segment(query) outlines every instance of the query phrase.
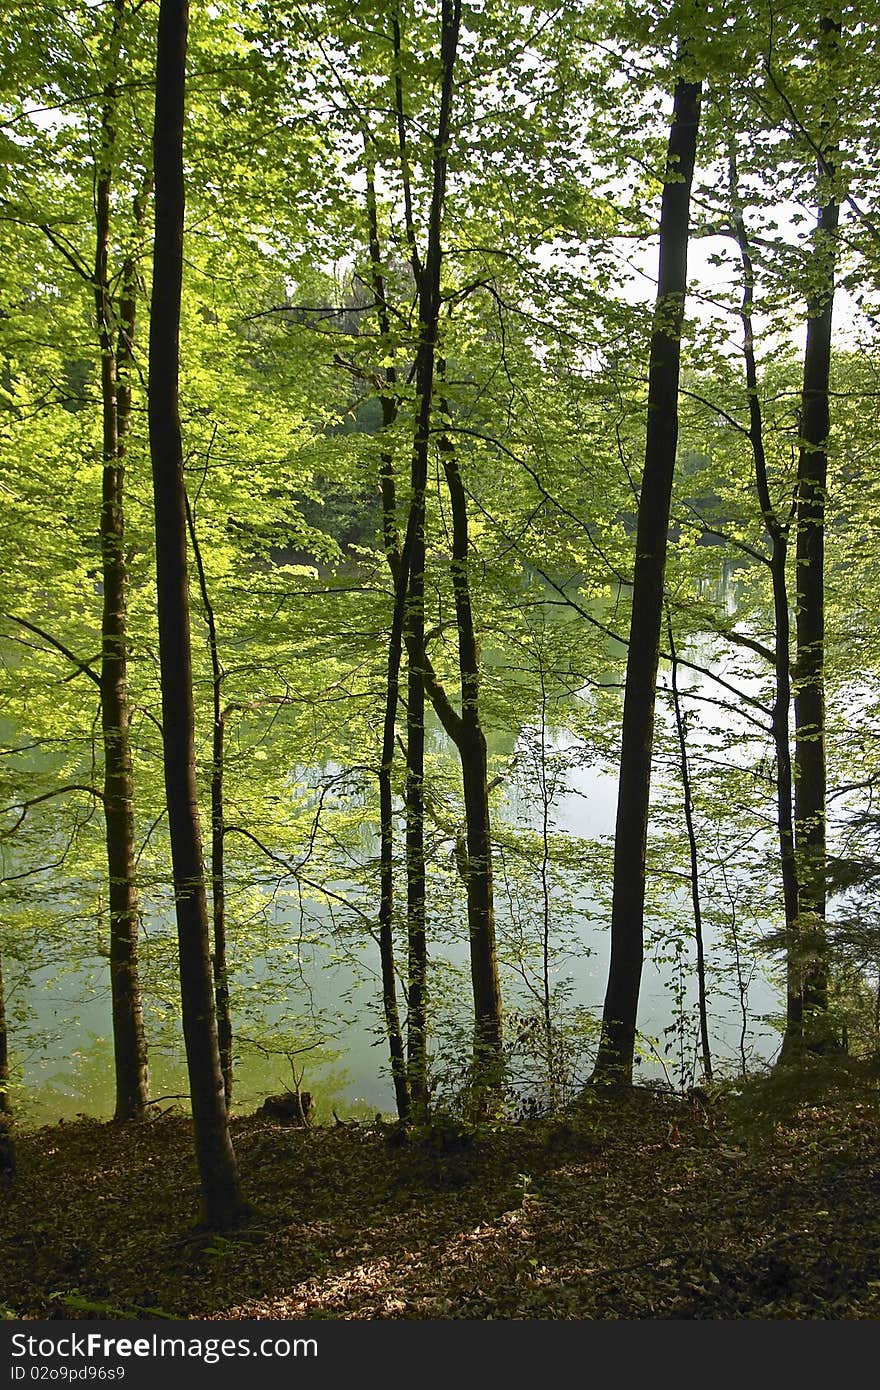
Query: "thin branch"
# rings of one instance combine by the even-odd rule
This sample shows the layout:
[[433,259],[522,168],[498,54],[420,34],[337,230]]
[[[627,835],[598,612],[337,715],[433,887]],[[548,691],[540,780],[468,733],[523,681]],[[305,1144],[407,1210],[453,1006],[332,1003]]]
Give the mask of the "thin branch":
[[94,289],[95,279],[93,275],[77,256],[53,230],[47,223],[39,224],[39,228],[53,245],[67,261],[77,275],[88,285]]
[[[64,656],[77,668],[78,672],[87,675],[100,688],[101,683],[99,675],[91,669],[91,664],[82,661],[60,641],[38,625],[13,614],[3,612],[0,616],[8,621],[12,622],[39,637]],[[98,660],[97,656],[91,660]]]
[[18,830],[33,807],[55,797],[73,792],[83,792],[98,800],[104,801],[103,793],[95,787],[86,784],[72,783],[46,792],[21,802],[17,802],[0,809],[0,815],[6,815],[18,810],[20,813],[14,825],[6,830],[0,831],[0,839],[8,838]]

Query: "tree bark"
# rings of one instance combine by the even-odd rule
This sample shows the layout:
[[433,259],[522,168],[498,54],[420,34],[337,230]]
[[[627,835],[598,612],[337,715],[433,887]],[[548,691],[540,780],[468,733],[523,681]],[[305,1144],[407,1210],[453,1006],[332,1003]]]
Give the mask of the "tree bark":
[[[124,0],[115,0],[109,57],[110,73],[104,92],[95,189],[96,225],[94,299],[101,358],[102,436],[102,503],[100,521],[103,592],[100,686],[104,769],[103,797],[108,878],[111,998],[116,1092],[115,1119],[142,1119],[149,1097],[146,1047],[138,966],[139,915],[135,860],[134,794],[129,734],[130,714],[127,677],[127,629],[124,494],[126,437],[130,419],[130,389],[117,368],[131,360],[136,317],[136,288],[132,261],[123,266],[117,350],[114,346],[114,309],[110,285],[109,257],[113,156],[116,139],[116,114]],[[135,220],[142,218],[145,200],[135,200]]]
[[10,1073],[8,1031],[6,1012],[5,990],[2,966],[2,959],[0,959],[0,1115],[11,1116],[12,1108],[10,1089]]
[[[430,416],[435,384],[435,361],[439,306],[440,233],[453,72],[460,19],[453,4],[444,8],[443,29],[444,78],[438,133],[434,143],[434,194],[424,268],[417,251],[411,215],[411,198],[407,195],[407,235],[420,296],[420,341],[416,367],[419,413],[413,455],[413,495],[407,531],[414,548],[407,552],[408,592],[402,634],[409,658],[408,709],[408,896],[410,931],[410,1031],[413,1024],[413,968],[416,972],[416,1072],[424,1060],[419,1054],[426,1004],[424,994],[427,960],[424,939],[424,903],[423,778],[425,697],[430,701],[461,756],[468,833],[473,849],[473,873],[468,880],[468,916],[475,1017],[474,1071],[484,1080],[501,1075],[501,1008],[494,929],[485,741],[479,724],[478,701],[479,661],[473,627],[467,572],[467,512],[465,495],[448,439],[441,442],[449,463],[450,495],[458,485],[453,505],[462,549],[452,568],[459,627],[460,657],[468,674],[462,677],[462,709],[469,709],[466,720],[455,711],[427,656],[424,644],[424,481],[419,492],[418,478],[426,479]],[[383,348],[387,356],[391,344],[390,323],[382,266],[375,187],[375,171],[369,144],[365,138],[366,198],[372,278]],[[393,455],[386,449],[379,458],[385,555],[399,594],[402,560],[397,531]],[[382,915],[390,918],[393,837],[391,825],[390,760],[393,756],[393,734],[386,725],[387,786],[380,785],[382,837]],[[386,370],[380,397],[384,429],[397,419],[396,373],[393,365]],[[398,80],[395,89],[404,184],[409,182],[402,90]],[[394,23],[395,55],[400,56],[400,32]],[[431,364],[425,355],[430,340]]]
[[643,954],[645,871],[655,700],[671,495],[678,434],[678,392],[680,369],[680,339],[687,285],[690,192],[695,160],[700,113],[701,84],[679,77],[676,83],[659,228],[659,276],[649,363],[646,453],[638,515],[631,618],[624,703],[615,843],[610,965],[598,1052],[593,1077],[594,1084],[631,1085]]
[[694,924],[698,997],[698,1017],[703,1070],[705,1081],[712,1082],[713,1073],[708,1025],[705,957],[699,877],[698,847],[694,823],[692,789],[687,748],[686,718],[682,710],[677,678],[678,664],[671,614],[667,613],[667,625],[670,651],[671,685],[674,713],[679,746],[679,761],[682,784],[686,829],[689,849],[691,893]]
[[[819,154],[817,172],[819,188],[831,185],[818,213],[814,250],[814,287],[809,295],[802,393],[797,486],[796,573],[795,838],[799,885],[797,932],[790,955],[787,1026],[782,1053],[825,1049],[830,1041],[827,1032],[828,977],[823,945],[826,902],[826,821],[824,557],[828,438],[830,430],[829,388],[836,251],[839,205],[833,190],[835,164],[828,155]],[[826,18],[821,22],[820,51],[832,59],[840,38],[840,25]]]
[[5,993],[2,969],[2,960],[0,960],[0,1176],[12,1177],[15,1173],[16,1165],[15,1140],[13,1130],[13,1113],[10,1092],[10,1075],[7,1025],[5,1003]]
[[225,717],[222,705],[222,686],[224,674],[220,658],[215,615],[208,588],[194,517],[185,492],[186,517],[191,540],[208,633],[212,678],[213,723],[212,728],[211,809],[211,870],[213,951],[212,960],[219,1054],[227,1109],[231,1106],[234,1080],[233,1053],[233,1033],[230,1000],[226,937],[225,824],[224,776],[225,770]]
[[799,908],[798,870],[795,853],[793,810],[793,781],[791,751],[791,627],[787,572],[789,523],[781,519],[773,505],[769,485],[753,332],[754,272],[747,229],[738,196],[736,162],[732,155],[730,165],[734,234],[738,243],[743,271],[743,297],[740,314],[743,330],[743,341],[749,414],[749,436],[753,459],[756,491],[771,549],[769,562],[774,610],[774,663],[775,695],[772,713],[772,729],[776,766],[777,827],[786,933],[790,1013],[794,975],[792,958]]
[[[469,575],[469,544],[467,500],[454,447],[449,439],[441,436],[440,449],[450,499],[453,528],[451,569],[456,611],[461,697],[461,717],[456,740],[462,770],[467,846],[467,886],[470,956],[475,1017],[474,1052],[474,1081],[478,1086],[497,1090],[503,1078],[502,1008],[495,931],[487,747],[479,707],[480,661],[471,602]],[[441,401],[441,411],[448,417],[448,407]]]
[[[404,1121],[409,1115],[411,1102],[408,1071],[398,1008],[394,940],[394,822],[392,781],[402,653],[402,637],[412,535],[400,554],[396,532],[396,495],[393,456],[387,449],[379,456],[384,546],[396,592],[388,652],[382,746],[378,779],[380,810],[380,901],[378,921],[383,1010],[398,1117]],[[365,138],[366,183],[369,247],[374,291],[378,308],[383,356],[390,351],[391,339],[384,278],[382,273],[374,167],[368,142]],[[392,365],[384,373],[389,390],[380,395],[383,429],[388,429],[397,417],[397,401],[392,393],[397,379]]]
[[183,139],[188,12],[187,0],[161,0],[158,33],[154,146],[156,215],[149,365],[149,420],[154,489],[159,635],[166,790],[178,930],[183,1023],[197,1155],[206,1222],[220,1229],[237,1223],[245,1215],[229,1131],[215,1017],[208,918],[195,774],[193,697],[183,460],[178,400],[179,342],[185,190],[183,168]]
[[[405,792],[406,828],[408,976],[407,1055],[411,1103],[417,1112],[424,1113],[428,1103],[427,1046],[427,983],[426,884],[424,829],[425,682],[423,669],[417,660],[410,659],[408,667],[406,725],[406,787]],[[419,652],[424,646],[424,617],[425,513],[423,493],[420,501],[414,504],[415,536],[407,601],[408,621],[414,649]]]
[[460,0],[442,0],[440,57],[443,71],[439,120],[433,143],[432,169],[433,173],[425,264],[418,264],[419,337],[416,355],[415,376],[417,406],[411,465],[411,504],[409,528],[413,532],[404,625],[413,645],[408,668],[407,711],[406,845],[409,961],[408,1032],[410,1091],[413,1106],[424,1108],[427,1103],[427,953],[425,906],[426,897],[424,843],[425,661],[425,626],[426,496],[437,337],[441,299],[442,225],[454,73],[461,17]]
[[389,1048],[393,1084],[399,1118],[407,1119],[411,1107],[410,1084],[398,1009],[393,931],[394,893],[394,842],[393,801],[391,777],[394,756],[402,644],[403,613],[407,587],[408,557],[406,567],[402,567],[396,583],[394,612],[388,655],[383,733],[379,778],[380,814],[380,883],[379,940],[384,1018]]

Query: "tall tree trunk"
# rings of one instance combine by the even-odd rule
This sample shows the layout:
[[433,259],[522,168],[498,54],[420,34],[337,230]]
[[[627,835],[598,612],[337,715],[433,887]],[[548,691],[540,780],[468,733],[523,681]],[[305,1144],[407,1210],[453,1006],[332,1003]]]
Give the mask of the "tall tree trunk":
[[[427,963],[424,935],[424,715],[426,694],[459,752],[462,763],[467,830],[473,851],[473,872],[468,879],[468,914],[475,1016],[474,1072],[484,1080],[501,1077],[501,1006],[495,943],[485,742],[479,722],[478,699],[479,661],[472,620],[467,572],[467,512],[464,492],[448,439],[442,445],[450,463],[446,478],[457,491],[454,503],[462,555],[452,563],[459,626],[460,658],[468,675],[462,677],[462,717],[454,709],[427,656],[424,644],[424,540],[428,437],[435,382],[435,360],[439,307],[440,238],[453,73],[460,20],[456,5],[444,6],[442,45],[444,76],[438,132],[434,144],[434,184],[427,253],[423,267],[418,253],[412,221],[402,86],[395,81],[401,164],[405,192],[407,234],[415,277],[419,288],[420,340],[416,366],[419,413],[413,452],[412,497],[407,534],[412,536],[412,552],[408,554],[408,592],[402,633],[409,657],[408,706],[408,884],[410,960],[409,1016],[411,1041],[415,1042],[413,1075],[426,1059],[420,1052],[426,1009],[424,993]],[[369,141],[365,137],[366,197],[372,278],[383,348],[387,356],[391,339],[378,224],[374,166]],[[379,456],[385,554],[399,593],[401,564],[396,515],[396,494],[392,453],[386,450]],[[386,726],[387,788],[381,788],[383,916],[390,916],[392,837],[389,763],[394,751]],[[396,371],[387,368],[380,397],[384,429],[397,420]],[[394,53],[400,55],[400,30],[393,19]]]
[[[425,680],[423,666],[411,657],[408,667],[406,723],[406,848],[407,882],[408,989],[407,1044],[408,1070],[411,1102],[416,1111],[424,1114],[428,1101],[427,1049],[427,976],[426,881],[424,837]],[[414,649],[417,653],[424,648],[424,614],[425,518],[424,495],[423,491],[420,501],[414,504],[415,538],[407,599],[408,619]]]
[[[397,1110],[400,1120],[407,1119],[410,1109],[409,1081],[398,1006],[394,943],[394,825],[392,775],[395,748],[405,601],[408,581],[411,541],[405,548],[405,557],[399,553],[396,530],[396,495],[393,456],[389,450],[380,455],[380,477],[384,546],[395,587],[395,599],[388,653],[382,745],[378,780],[380,808],[380,902],[378,918],[383,1010]],[[374,168],[369,142],[365,137],[367,207],[372,278],[379,314],[383,356],[389,352],[391,341],[384,278],[382,271]],[[397,402],[391,393],[397,381],[393,366],[387,369],[385,378],[390,389],[381,395],[383,428],[390,428],[397,416]]]
[[773,505],[769,485],[753,332],[754,271],[748,234],[738,192],[736,162],[732,154],[730,168],[734,234],[738,243],[743,271],[743,297],[740,314],[743,330],[743,341],[749,414],[749,436],[753,459],[756,491],[771,549],[769,562],[774,610],[774,661],[775,695],[772,713],[772,731],[776,764],[777,826],[786,932],[789,991],[789,1016],[791,1012],[795,973],[792,960],[799,908],[798,872],[795,851],[792,801],[793,789],[790,724],[791,710],[791,628],[787,573],[789,522],[781,519]]
[[8,1031],[6,1012],[5,990],[2,966],[2,959],[0,959],[0,1115],[11,1115],[12,1109],[10,1090],[10,1073]]
[[0,960],[0,1175],[12,1176],[15,1172],[16,1165],[11,1096],[10,1095],[10,1075],[7,1025],[5,1003],[5,993],[2,969],[2,960]]
[[405,601],[407,588],[408,554],[396,580],[394,610],[388,656],[383,734],[379,775],[380,813],[380,882],[379,941],[384,1015],[398,1116],[402,1119],[408,1118],[411,1105],[410,1081],[402,1036],[397,1000],[393,931],[394,895],[394,843],[393,800],[391,776],[394,757]]
[[[129,730],[130,716],[127,677],[127,635],[124,497],[125,442],[130,416],[130,389],[118,376],[109,264],[111,189],[124,0],[115,0],[109,59],[110,75],[103,94],[101,134],[95,184],[96,238],[94,281],[95,310],[100,345],[103,436],[102,504],[100,522],[103,592],[101,669],[100,676],[104,770],[104,804],[110,929],[110,970],[116,1092],[115,1118],[121,1120],[143,1117],[148,1099],[147,1057],[138,967],[138,898],[135,863],[134,798]],[[133,262],[125,265],[119,316],[120,352],[130,362],[135,328],[136,292]],[[135,218],[143,216],[144,199],[135,203]]]
[[643,954],[645,870],[655,702],[670,505],[678,432],[678,392],[680,368],[680,338],[686,293],[690,197],[700,115],[701,84],[679,77],[676,83],[659,228],[659,274],[649,366],[646,452],[639,506],[623,719],[614,861],[610,967],[593,1081],[598,1084],[631,1085]]
[[149,365],[149,420],[154,489],[159,635],[166,790],[178,930],[183,1022],[197,1155],[206,1223],[221,1228],[238,1223],[244,1212],[229,1129],[215,1018],[208,918],[195,774],[193,701],[184,476],[178,400],[180,307],[182,278],[184,209],[183,139],[188,12],[187,0],[161,0],[158,32],[154,148],[156,216]]
[[[826,776],[824,666],[824,551],[828,437],[830,429],[829,388],[836,252],[839,206],[833,187],[836,166],[828,154],[819,152],[817,172],[819,187],[826,195],[818,214],[814,246],[813,287],[809,296],[803,379],[797,488],[796,581],[795,800],[795,838],[799,883],[798,929],[789,972],[788,1015],[783,1051],[823,1050],[830,1041],[827,1032],[827,963],[824,953],[824,924],[826,904]],[[832,61],[840,40],[840,24],[826,18],[821,21],[820,53]]]
[[[474,1056],[474,1080],[478,1086],[498,1089],[503,1076],[502,1011],[495,933],[487,747],[481,723],[479,702],[480,660],[473,619],[469,577],[469,545],[467,500],[454,447],[448,437],[441,437],[440,448],[450,499],[453,529],[451,568],[456,611],[461,697],[461,716],[457,741],[462,770],[467,844],[467,885],[470,956],[475,1017]],[[441,401],[441,411],[448,417],[448,407]]]
[[408,673],[406,798],[409,968],[408,1029],[411,1098],[414,1106],[424,1106],[427,1101],[426,1037],[427,1033],[427,960],[425,906],[424,811],[425,621],[426,497],[436,349],[441,298],[440,284],[442,255],[441,234],[446,185],[453,80],[461,18],[461,0],[442,0],[440,57],[443,70],[439,119],[432,154],[432,194],[424,265],[418,263],[419,338],[416,355],[415,376],[417,405],[411,467],[411,549],[405,623],[412,645]]
[[224,774],[225,770],[225,716],[222,705],[222,687],[224,672],[220,660],[215,613],[211,600],[194,518],[186,492],[184,498],[188,529],[191,540],[208,633],[212,678],[213,725],[212,729],[211,814],[211,873],[213,948],[212,959],[218,1042],[226,1105],[231,1106],[234,1080],[233,1053],[233,1034],[230,1001],[226,937],[225,824]]
[[698,845],[694,823],[692,789],[687,748],[686,718],[682,710],[678,684],[678,663],[671,614],[667,611],[667,624],[670,653],[671,685],[675,721],[679,745],[679,762],[683,794],[685,821],[689,850],[691,891],[695,939],[699,1029],[704,1080],[712,1082],[713,1073],[708,1025],[705,957],[699,875]]

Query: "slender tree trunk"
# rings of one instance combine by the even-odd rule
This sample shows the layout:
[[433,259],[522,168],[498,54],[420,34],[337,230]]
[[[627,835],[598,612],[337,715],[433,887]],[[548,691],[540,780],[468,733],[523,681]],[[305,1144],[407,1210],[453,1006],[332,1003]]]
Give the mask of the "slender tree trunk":
[[211,809],[211,870],[213,949],[212,959],[218,1043],[227,1109],[231,1105],[234,1079],[233,1056],[233,1032],[230,1003],[226,935],[224,774],[225,766],[225,718],[222,706],[222,685],[224,674],[220,659],[215,615],[207,584],[207,580],[193,514],[185,493],[186,518],[194,555],[208,633],[212,678],[213,721],[212,736]]
[[542,901],[541,924],[542,972],[542,1009],[545,1040],[547,1073],[551,1105],[555,1108],[559,1100],[562,1077],[557,1074],[551,1005],[551,897],[549,868],[551,860],[550,841],[550,814],[553,798],[553,787],[548,775],[547,724],[547,683],[543,642],[538,652],[541,698],[540,719],[539,778],[541,802],[541,831],[542,849],[540,874]]
[[[824,663],[824,557],[828,435],[830,430],[829,388],[836,251],[839,205],[833,190],[835,166],[829,156],[820,154],[817,167],[818,185],[827,192],[818,214],[814,248],[813,287],[809,297],[803,380],[797,488],[796,575],[795,804],[795,839],[799,884],[799,908],[794,970],[789,972],[789,1009],[783,1051],[824,1050],[831,1041],[827,1031],[828,980],[824,946],[826,895],[826,778]],[[833,59],[840,39],[840,25],[827,19],[821,22],[820,50],[827,60]]]
[[695,938],[699,1028],[704,1078],[711,1083],[713,1075],[708,1025],[705,957],[699,877],[698,848],[693,816],[693,800],[687,748],[686,721],[682,710],[678,685],[678,663],[671,615],[667,612],[667,625],[670,650],[671,682],[674,713],[678,738],[685,819],[689,850],[691,891]]
[[[480,660],[473,619],[468,568],[469,548],[467,500],[454,447],[448,438],[441,437],[440,448],[451,505],[453,531],[451,569],[456,611],[461,697],[461,718],[457,742],[462,771],[467,843],[467,884],[470,955],[475,1018],[474,1077],[476,1085],[497,1089],[503,1076],[502,1011],[495,933],[487,748],[479,708]],[[441,401],[441,411],[448,417],[448,407]]]
[[[414,488],[403,551],[399,549],[396,521],[396,492],[393,453],[384,449],[379,457],[384,547],[395,588],[395,601],[389,645],[382,749],[379,774],[380,816],[380,885],[379,940],[383,987],[383,1006],[398,1113],[404,1119],[414,1105],[421,1113],[427,1109],[427,943],[425,909],[426,892],[424,854],[424,668],[413,657],[413,620],[424,629],[425,489],[415,490],[417,462],[414,447],[412,468]],[[397,1006],[393,935],[394,887],[394,839],[392,777],[403,642],[408,647],[406,780],[407,952],[407,1042],[405,1054]],[[365,137],[366,197],[372,278],[379,316],[382,351],[386,356],[391,346],[390,322],[381,260],[375,180],[375,167],[369,140]],[[421,284],[422,270],[415,246],[400,76],[395,74],[395,89],[407,212],[406,216],[415,279]],[[380,395],[383,429],[389,429],[397,418],[396,371],[392,364],[385,372],[385,389]],[[395,55],[400,53],[400,29],[396,15],[393,20]]]
[[679,77],[675,90],[659,231],[659,275],[649,367],[646,454],[638,514],[630,635],[627,660],[615,844],[610,963],[600,1041],[593,1078],[596,1084],[631,1085],[643,951],[645,871],[655,700],[671,495],[678,434],[678,391],[680,368],[680,339],[687,285],[690,192],[695,160],[700,113],[701,84]]
[[[130,389],[117,375],[117,353],[114,349],[114,311],[110,287],[109,258],[112,171],[124,0],[115,0],[109,55],[110,77],[105,88],[95,190],[96,242],[94,281],[95,310],[100,345],[103,436],[102,504],[100,522],[103,592],[101,671],[100,675],[104,772],[104,804],[110,929],[110,971],[116,1090],[115,1119],[143,1118],[148,1098],[147,1058],[138,967],[138,898],[135,863],[134,794],[129,733],[130,715],[127,676],[127,631],[124,496],[125,442],[130,416]],[[131,261],[124,267],[119,319],[120,350],[128,362],[131,358],[135,326],[136,287]],[[143,216],[143,202],[135,204],[136,217]]]
[[234,1077],[233,1054],[233,1034],[229,987],[225,882],[225,820],[224,816],[225,720],[215,704],[212,740],[211,815],[212,838],[211,861],[213,948],[212,960],[219,1052],[227,1110],[232,1102]]
[[780,519],[771,499],[767,468],[753,331],[754,272],[748,235],[738,193],[735,157],[731,156],[730,169],[734,232],[739,248],[743,274],[743,297],[740,316],[743,327],[743,345],[749,413],[749,436],[753,457],[756,491],[771,549],[769,564],[774,608],[774,660],[775,694],[772,715],[772,730],[776,763],[777,825],[787,943],[788,1018],[797,1012],[796,968],[793,962],[799,907],[799,892],[792,805],[793,791],[790,720],[791,714],[791,628],[787,573],[789,523]]
[[[473,864],[467,880],[470,948],[475,1015],[474,1074],[497,1085],[501,1067],[501,1007],[495,942],[485,740],[479,722],[478,690],[479,662],[471,612],[467,567],[467,511],[464,491],[449,440],[443,444],[461,554],[453,563],[462,673],[462,716],[453,708],[428,659],[424,643],[424,558],[425,490],[439,310],[440,234],[453,75],[460,18],[457,4],[444,5],[441,53],[444,69],[440,117],[434,147],[434,183],[427,253],[423,267],[418,254],[412,220],[402,87],[396,79],[395,90],[408,237],[420,303],[420,340],[416,366],[419,411],[413,452],[412,495],[408,531],[412,536],[403,636],[409,657],[408,700],[407,856],[408,869],[410,1074],[418,1088],[420,1068],[424,1065],[423,1030],[427,1027],[425,990],[427,967],[424,912],[424,716],[426,694],[459,752],[462,764],[467,832]],[[367,205],[371,265],[383,346],[389,350],[390,326],[381,258],[373,163],[369,141],[365,140]],[[383,450],[380,466],[384,543],[390,570],[398,588],[401,564],[396,525],[396,497],[392,453]],[[390,762],[383,820],[383,903],[391,893]],[[380,398],[385,429],[397,419],[396,372],[390,367]],[[399,58],[401,33],[394,20],[395,53]]]
[[380,812],[380,885],[379,940],[384,1016],[398,1116],[406,1120],[410,1111],[410,1085],[398,1010],[393,932],[394,894],[394,837],[391,771],[393,764],[402,643],[401,630],[407,581],[403,577],[396,594],[392,633],[389,648],[382,747],[379,777]]
[[[408,667],[406,725],[406,842],[408,953],[408,1067],[411,1102],[416,1111],[424,1113],[428,1102],[427,1052],[427,973],[426,884],[424,829],[425,684],[423,667],[411,658]],[[424,497],[415,506],[415,539],[407,600],[409,628],[414,649],[420,652],[424,646],[424,612],[425,520]]]
[[10,1177],[14,1175],[16,1167],[15,1142],[13,1132],[13,1116],[10,1092],[10,1076],[8,1038],[5,1004],[5,993],[2,969],[2,960],[0,960],[0,1176]]
[[417,405],[411,468],[411,549],[405,623],[412,645],[408,673],[406,812],[409,967],[408,1030],[411,1101],[416,1108],[427,1104],[427,946],[425,913],[424,802],[425,700],[425,622],[426,496],[437,335],[441,300],[440,285],[442,253],[441,234],[446,185],[453,79],[461,17],[461,0],[442,0],[440,55],[443,73],[438,128],[433,142],[432,191],[425,262],[418,265],[419,335],[415,367]]
[[8,1030],[6,1012],[5,990],[2,966],[2,959],[0,959],[0,1115],[11,1116],[12,1108],[10,1089],[10,1071]]
[[0,1177],[15,1175],[15,1141],[13,1135],[13,1100],[10,1096],[10,1038],[8,1034],[6,1020],[6,993],[3,986],[3,960],[0,959]]
[[[394,943],[394,824],[392,778],[399,693],[405,603],[409,572],[410,540],[405,557],[399,553],[396,530],[396,495],[393,456],[387,449],[379,456],[384,546],[395,587],[395,599],[388,653],[383,734],[379,773],[380,829],[380,901],[378,921],[383,1010],[398,1117],[406,1120],[410,1110],[409,1080],[398,1006]],[[379,314],[383,357],[390,350],[391,339],[384,278],[382,273],[374,167],[368,138],[365,143],[367,207],[372,278]],[[393,391],[397,378],[393,366],[386,369],[385,379],[390,390],[381,394],[383,429],[388,429],[397,417],[397,404]]]
[[177,915],[183,1021],[196,1145],[206,1222],[213,1227],[228,1227],[241,1220],[244,1212],[229,1129],[215,1018],[207,907],[195,775],[194,724],[183,460],[178,401],[179,340],[184,214],[183,138],[188,11],[187,0],[161,0],[158,33],[154,148],[156,216],[149,365],[149,419],[154,488],[159,633],[166,791]]

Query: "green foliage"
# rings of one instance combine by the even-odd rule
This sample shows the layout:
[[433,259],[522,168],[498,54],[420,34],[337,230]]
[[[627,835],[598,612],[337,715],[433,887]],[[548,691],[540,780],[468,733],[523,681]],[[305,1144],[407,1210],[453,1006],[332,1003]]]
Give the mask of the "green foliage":
[[[803,307],[813,285],[816,144],[835,151],[834,185],[848,208],[840,281],[846,295],[835,364],[827,539],[829,826],[832,882],[843,892],[828,939],[851,1027],[871,1039],[866,977],[873,984],[873,827],[859,814],[874,783],[878,732],[876,381],[876,133],[867,96],[878,67],[873,7],[846,29],[837,57],[813,51],[822,6],[561,4],[545,16],[505,0],[466,6],[448,149],[440,327],[444,405],[431,427],[453,441],[470,508],[469,582],[481,653],[481,718],[489,742],[499,946],[507,1007],[511,1105],[559,1108],[581,1087],[589,1067],[598,998],[581,988],[609,914],[612,826],[593,811],[617,758],[637,493],[644,442],[651,262],[676,43],[709,91],[700,161],[667,592],[681,655],[704,909],[712,940],[709,992],[738,1035],[729,1064],[752,1066],[756,971],[779,973],[760,947],[781,925],[771,742],[773,621],[764,518],[756,501],[739,339],[743,276],[731,236],[731,155],[756,256],[752,284],[769,489],[779,516],[788,516],[796,463]],[[327,1070],[344,1024],[376,1007],[377,777],[393,588],[383,550],[380,471],[394,472],[398,541],[409,505],[419,307],[411,252],[426,242],[440,72],[439,5],[223,3],[193,8],[187,119],[188,191],[181,380],[186,479],[222,668],[226,873],[233,1011],[253,1049],[314,1043]],[[111,5],[9,6],[12,52],[0,86],[0,253],[8,270],[0,296],[0,544],[3,557],[0,648],[2,954],[10,976],[13,1032],[26,1037],[25,982],[51,967],[79,991],[106,957],[108,934],[98,791],[103,771],[94,665],[100,646],[100,368],[92,290],[95,159],[106,123],[106,83],[116,80],[110,262],[116,289],[126,260],[136,265],[139,303],[126,483],[132,736],[148,1017],[156,1048],[173,1047],[178,1027],[163,786],[145,389],[150,225],[135,213],[149,179],[154,8],[125,4],[117,53]],[[467,1097],[466,899],[455,855],[464,811],[453,750],[433,723],[427,784],[432,1082],[438,1104]],[[649,861],[649,947],[671,983],[669,1048],[677,1083],[691,1079],[694,1031],[689,873],[673,725],[661,692]],[[447,693],[459,689],[449,505],[433,444],[427,519],[429,657]],[[207,809],[212,768],[213,681],[204,602],[192,572],[199,785]],[[314,978],[344,971],[332,996],[312,998]],[[403,832],[401,759],[394,765],[395,828]],[[372,256],[368,183],[374,186],[378,261]],[[660,1037],[643,1045],[646,1071],[663,1055]]]

